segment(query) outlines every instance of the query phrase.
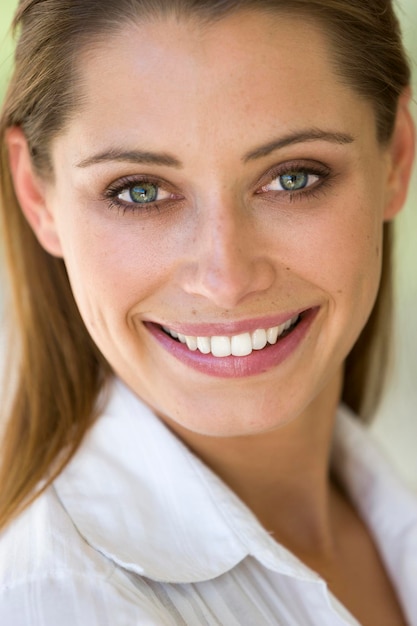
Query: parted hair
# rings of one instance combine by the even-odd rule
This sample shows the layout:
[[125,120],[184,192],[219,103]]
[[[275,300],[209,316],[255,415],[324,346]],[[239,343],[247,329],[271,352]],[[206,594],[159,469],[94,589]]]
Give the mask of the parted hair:
[[[0,204],[5,257],[9,280],[11,300],[7,308],[12,339],[6,363],[9,398],[1,452],[0,529],[51,482],[73,455],[96,416],[97,398],[112,370],[89,336],[74,301],[63,260],[51,256],[41,247],[23,216],[13,188],[5,137],[8,127],[19,126],[24,131],[30,150],[33,167],[39,176],[52,179],[54,175],[50,154],[51,141],[63,130],[77,110],[80,53],[133,21],[160,19],[169,16],[214,22],[233,12],[243,10],[278,12],[315,20],[329,40],[331,61],[338,78],[371,103],[374,109],[377,138],[386,145],[392,137],[399,97],[410,82],[410,70],[391,0],[218,0],[20,0],[13,23],[16,45],[14,69],[3,105],[0,121],[1,160],[0,181]],[[371,415],[381,395],[390,347],[392,307],[391,265],[392,243],[392,224],[385,224],[382,276],[376,302],[366,325],[346,361],[342,399],[364,420]]]

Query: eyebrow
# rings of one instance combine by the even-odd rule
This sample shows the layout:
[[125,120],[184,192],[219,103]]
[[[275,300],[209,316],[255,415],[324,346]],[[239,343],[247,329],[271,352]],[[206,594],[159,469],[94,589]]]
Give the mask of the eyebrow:
[[243,161],[246,162],[267,156],[274,151],[294,144],[318,141],[324,141],[337,144],[349,144],[354,142],[354,136],[344,133],[327,131],[319,129],[313,128],[296,132],[266,143],[246,153],[243,158]]
[[[242,161],[246,162],[258,159],[266,156],[275,151],[294,144],[316,141],[325,141],[336,144],[349,144],[354,142],[354,136],[344,133],[327,131],[313,128],[296,132],[274,140],[272,140],[251,150],[244,155]],[[84,168],[101,163],[112,162],[124,162],[128,163],[166,166],[179,169],[184,166],[179,159],[169,153],[135,150],[128,150],[128,151],[112,148],[87,158],[76,164],[78,168]]]
[[87,158],[76,164],[78,168],[84,168],[101,163],[112,162],[124,162],[136,164],[146,164],[181,168],[182,164],[177,158],[167,153],[135,150],[124,151],[113,148]]

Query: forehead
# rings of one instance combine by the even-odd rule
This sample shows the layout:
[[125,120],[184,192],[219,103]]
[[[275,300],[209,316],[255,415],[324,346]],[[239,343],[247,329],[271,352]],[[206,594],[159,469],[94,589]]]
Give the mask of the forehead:
[[113,35],[88,49],[81,60],[82,107],[72,125],[73,132],[89,139],[99,148],[103,142],[158,143],[185,147],[190,143],[208,147],[219,141],[224,150],[232,143],[259,133],[288,133],[303,127],[330,127],[334,125],[341,131],[364,120],[373,127],[371,107],[337,77],[333,67],[331,51],[325,34],[315,22],[296,14],[249,12],[238,12],[208,25],[191,19],[184,20],[169,18],[126,25]]

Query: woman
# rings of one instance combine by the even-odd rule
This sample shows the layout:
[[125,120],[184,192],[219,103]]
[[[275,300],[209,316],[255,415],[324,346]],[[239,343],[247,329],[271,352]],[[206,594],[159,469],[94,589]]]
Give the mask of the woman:
[[413,155],[413,131],[409,110],[409,70],[389,0],[205,1],[177,0],[22,0],[14,24],[19,30],[15,71],[3,110],[2,204],[19,339],[13,374],[14,392],[3,449],[0,623],[15,625],[193,624],[388,625],[417,624],[417,607],[414,591],[417,530],[417,504],[393,476],[353,412],[365,419],[375,407],[382,385],[389,333],[391,221],[404,203]]

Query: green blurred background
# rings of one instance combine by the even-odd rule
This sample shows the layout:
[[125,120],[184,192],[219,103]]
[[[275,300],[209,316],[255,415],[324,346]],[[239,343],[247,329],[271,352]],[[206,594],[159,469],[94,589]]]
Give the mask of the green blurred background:
[[17,6],[17,0],[0,0],[0,98],[4,92],[5,86],[7,81],[7,77],[10,70],[10,58],[13,51],[12,40],[9,35],[9,29],[15,7]]
[[[373,427],[375,434],[387,452],[393,459],[405,479],[417,489],[417,167],[415,167],[408,201],[404,210],[397,220],[397,238],[396,261],[397,283],[397,305],[395,335],[397,348],[391,380],[377,419]],[[17,0],[0,0],[0,98],[2,97],[10,71],[13,46],[9,32],[9,28]],[[402,23],[406,46],[412,61],[414,73],[414,92],[417,98],[417,0],[399,0],[397,4],[399,17]],[[417,122],[417,105],[413,103],[413,113]]]

